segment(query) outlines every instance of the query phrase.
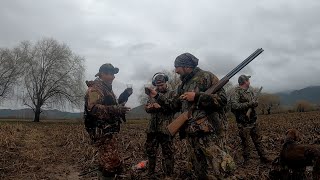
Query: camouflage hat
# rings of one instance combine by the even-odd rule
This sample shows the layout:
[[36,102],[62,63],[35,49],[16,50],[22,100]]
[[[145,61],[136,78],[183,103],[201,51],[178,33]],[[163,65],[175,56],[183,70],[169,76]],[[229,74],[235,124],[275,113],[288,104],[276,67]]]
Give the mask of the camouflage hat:
[[198,64],[199,59],[198,59],[193,55],[189,53],[184,53],[180,55],[175,59],[174,66],[177,67],[188,67],[195,68]]
[[103,64],[99,69],[99,71],[95,76],[95,77],[99,76],[99,75],[101,72],[106,73],[117,74],[119,72],[119,68],[115,67],[111,64],[109,63],[105,63],[107,64]]
[[242,85],[245,81],[250,80],[248,79],[252,77],[251,76],[241,75],[240,77],[239,75],[238,81],[239,85]]

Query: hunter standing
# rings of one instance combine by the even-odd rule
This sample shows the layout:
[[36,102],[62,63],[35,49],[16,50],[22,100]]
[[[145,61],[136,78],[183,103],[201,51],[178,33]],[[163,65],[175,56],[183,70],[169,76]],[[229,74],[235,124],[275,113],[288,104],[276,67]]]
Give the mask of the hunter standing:
[[151,90],[150,96],[155,98],[160,105],[167,104],[173,104],[172,107],[179,109],[181,113],[185,112],[189,112],[189,118],[182,128],[180,128],[179,134],[180,138],[186,138],[188,157],[190,163],[188,167],[191,167],[191,171],[194,176],[192,179],[208,179],[223,178],[224,175],[221,168],[222,157],[226,154],[222,149],[219,138],[224,127],[223,126],[225,118],[224,109],[227,103],[226,93],[222,87],[216,94],[205,94],[204,92],[219,81],[217,77],[213,74],[211,72],[205,71],[197,67],[198,63],[198,59],[190,53],[185,53],[178,56],[175,60],[174,64],[176,73],[179,74],[182,82],[178,88],[176,97],[170,100],[163,95],[153,90]]
[[121,173],[122,169],[122,161],[119,156],[115,134],[119,132],[121,122],[125,120],[125,114],[131,109],[124,106],[128,98],[132,93],[132,88],[127,88],[119,97],[125,97],[118,101],[112,89],[112,83],[115,77],[114,75],[118,73],[119,69],[108,63],[101,66],[98,73],[94,76],[99,77],[92,81],[86,81],[88,88],[85,97],[85,110],[84,116],[86,129],[95,145],[98,147],[99,165],[101,179],[112,179],[115,174]]
[[[231,110],[235,116],[237,124],[239,131],[239,135],[241,139],[242,149],[243,147],[243,152],[244,164],[247,164],[249,159],[249,153],[250,151],[249,144],[250,136],[259,155],[262,163],[266,163],[270,162],[266,155],[264,148],[261,142],[261,137],[259,134],[258,128],[256,123],[257,119],[255,108],[258,106],[258,102],[254,99],[254,94],[250,87],[250,77],[252,76],[241,75],[238,79],[239,86],[235,88],[234,94],[231,98]],[[250,108],[251,112],[249,116],[247,116],[247,113]]]
[[[171,123],[175,113],[173,109],[168,104],[164,104],[160,106],[153,98],[149,98],[149,99],[145,107],[146,112],[151,114],[151,119],[148,126],[147,133],[147,137],[145,145],[146,151],[148,158],[148,174],[149,178],[154,177],[155,173],[156,162],[157,152],[159,145],[161,145],[163,159],[162,157],[162,167],[165,174],[167,178],[171,177],[173,173],[174,163],[173,144],[171,135],[167,133],[166,126]],[[171,99],[174,95],[174,91],[169,91],[167,84],[168,79],[169,79],[167,75],[163,73],[156,73],[152,79],[152,84],[156,87],[156,91],[161,94],[166,98]]]

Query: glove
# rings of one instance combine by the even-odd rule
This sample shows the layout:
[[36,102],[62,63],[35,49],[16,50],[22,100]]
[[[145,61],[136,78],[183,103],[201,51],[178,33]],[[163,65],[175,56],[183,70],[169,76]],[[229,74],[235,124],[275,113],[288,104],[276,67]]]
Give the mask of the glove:
[[131,109],[128,107],[119,105],[117,109],[118,109],[118,114],[124,123],[125,121],[126,123],[126,116],[125,116],[127,112],[129,112]]
[[128,100],[128,99],[131,95],[133,93],[133,89],[132,88],[128,88],[126,89],[125,89],[123,93],[120,94],[118,101],[119,104],[125,104]]
[[125,106],[119,105],[115,105],[110,108],[110,113],[114,114],[112,115],[120,116],[125,115],[129,110],[130,112],[130,108]]
[[248,106],[254,108],[258,106],[258,102],[256,101],[250,101],[248,104]]
[[124,92],[126,92],[129,96],[132,95],[133,91],[133,89],[131,88],[126,88]]
[[117,106],[118,115],[124,115],[131,110],[131,108],[124,106]]

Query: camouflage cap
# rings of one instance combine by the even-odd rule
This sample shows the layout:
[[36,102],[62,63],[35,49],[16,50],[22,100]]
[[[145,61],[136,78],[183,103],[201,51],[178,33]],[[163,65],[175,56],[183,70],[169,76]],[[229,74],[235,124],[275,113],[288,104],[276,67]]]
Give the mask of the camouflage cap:
[[99,76],[99,75],[101,72],[106,73],[117,74],[119,72],[119,68],[115,67],[111,64],[109,63],[105,63],[107,64],[103,64],[99,69],[99,71],[95,76],[95,77]]
[[250,76],[244,75],[240,75],[238,79],[239,86],[240,85],[242,85],[245,81],[250,80],[248,79],[252,77]]

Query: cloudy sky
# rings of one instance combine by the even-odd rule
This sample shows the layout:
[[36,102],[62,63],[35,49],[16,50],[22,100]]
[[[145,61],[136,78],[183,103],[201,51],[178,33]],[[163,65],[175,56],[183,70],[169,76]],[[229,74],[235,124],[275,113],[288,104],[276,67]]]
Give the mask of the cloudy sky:
[[[199,65],[202,69],[211,71],[221,78],[259,47],[266,50],[240,73],[253,75],[251,81],[254,86],[264,86],[264,90],[270,92],[276,92],[302,88],[312,85],[320,85],[320,81],[317,77],[320,69],[320,35],[320,19],[320,0],[241,0],[226,0],[222,1],[212,0],[201,0],[197,1],[185,0],[116,0],[14,0],[6,1],[2,0],[0,8],[0,47],[13,47],[23,40],[36,41],[44,37],[50,37],[69,45],[72,50],[86,59],[86,79],[93,79],[101,64],[109,62],[120,68],[120,72],[115,76],[114,89],[118,96],[128,83],[133,85],[135,92],[128,104],[133,107],[138,104],[137,99],[138,91],[144,84],[149,82],[153,74],[164,69],[172,70],[175,57],[184,52],[190,52],[200,59]],[[238,77],[234,77],[231,81],[235,83]]]

